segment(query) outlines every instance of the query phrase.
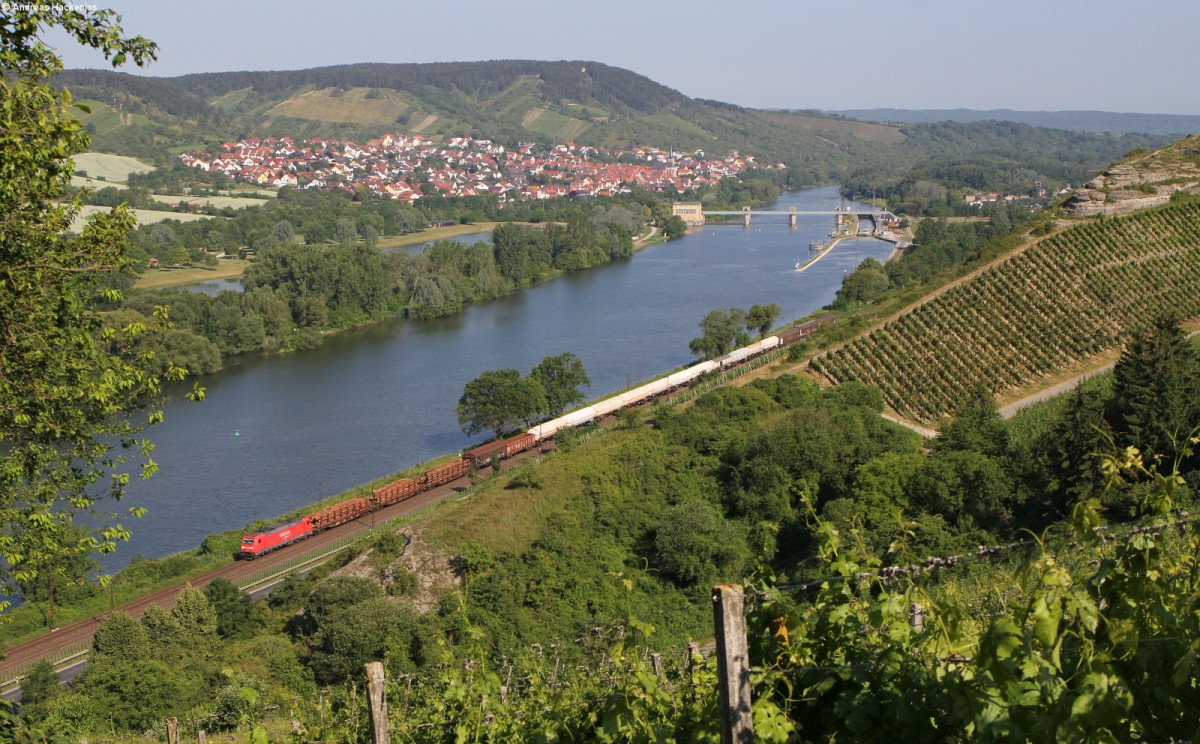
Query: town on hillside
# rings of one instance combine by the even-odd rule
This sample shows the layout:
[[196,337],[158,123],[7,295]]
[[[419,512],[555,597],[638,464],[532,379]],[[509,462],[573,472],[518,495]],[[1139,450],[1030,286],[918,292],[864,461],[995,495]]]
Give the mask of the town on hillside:
[[411,203],[427,195],[468,196],[491,194],[503,201],[513,195],[539,200],[570,195],[609,196],[630,191],[634,186],[656,191],[688,191],[702,185],[716,185],[722,178],[736,176],[751,168],[779,168],[783,165],[760,166],[753,156],[732,152],[721,158],[711,158],[701,151],[687,153],[644,147],[622,152],[571,143],[550,146],[521,143],[515,150],[485,139],[455,136],[439,143],[420,135],[390,134],[366,144],[328,139],[308,139],[297,145],[290,137],[248,138],[223,144],[220,155],[198,152],[180,155],[182,163],[208,171],[218,170],[235,179],[262,185],[354,191],[365,188],[378,196]]

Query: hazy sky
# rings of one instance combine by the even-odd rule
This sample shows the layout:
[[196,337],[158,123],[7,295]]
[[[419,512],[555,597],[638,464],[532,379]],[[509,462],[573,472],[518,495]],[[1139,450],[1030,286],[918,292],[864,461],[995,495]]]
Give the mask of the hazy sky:
[[[382,1],[274,0],[93,0],[122,14],[125,31],[149,37],[160,45],[159,61],[138,74],[169,76],[205,71],[295,69],[356,62],[421,62],[502,59],[589,60],[629,69],[691,96],[763,108],[994,108],[1200,114],[1200,61],[1195,52],[1200,13],[1198,0],[1003,0],[743,0],[736,2],[657,0],[497,0]],[[65,44],[60,47],[68,67],[102,67],[103,59]]]

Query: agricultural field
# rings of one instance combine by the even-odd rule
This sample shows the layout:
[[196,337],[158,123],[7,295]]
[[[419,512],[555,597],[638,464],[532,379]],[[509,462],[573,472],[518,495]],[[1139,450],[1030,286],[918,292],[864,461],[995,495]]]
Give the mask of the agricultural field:
[[218,209],[227,208],[239,209],[266,205],[270,200],[265,198],[232,196],[205,196],[201,197],[157,194],[150,194],[151,198],[164,204],[171,206],[184,202],[190,205],[205,206],[210,205]]
[[340,92],[332,87],[304,92],[276,105],[265,112],[267,116],[283,116],[322,121],[354,123],[370,125],[391,125],[411,107],[395,90],[366,88],[351,88]]
[[482,102],[487,109],[507,114],[522,111],[527,111],[540,105],[540,98],[539,83],[536,77],[527,77],[520,78],[500,93]]
[[568,117],[545,108],[536,108],[526,112],[522,119],[522,126],[529,130],[552,138],[558,141],[573,140],[591,126],[588,122]]
[[1080,224],[1048,238],[864,336],[812,362],[812,369],[832,382],[859,381],[878,387],[893,410],[919,421],[931,421],[949,413],[968,390],[981,383],[998,398],[1118,348],[1124,332],[1151,323],[1157,314],[1169,309],[1186,319],[1200,316],[1200,202],[1185,202],[1114,218]]
[[689,135],[707,138],[711,138],[712,134],[696,124],[686,120],[670,112],[661,112],[645,117],[645,119],[665,128],[679,131]]
[[89,178],[72,177],[72,185],[80,186],[84,185],[95,188],[101,188],[105,186],[122,186],[126,184],[130,173],[144,173],[153,171],[155,167],[134,158],[106,153],[86,152],[74,156],[75,170],[84,172]]
[[237,108],[252,90],[249,86],[225,94],[214,99],[208,102],[212,105],[227,111],[231,111]]
[[[152,224],[171,219],[186,222],[205,219],[213,219],[210,215],[183,213],[170,211],[134,209],[132,211],[140,225]],[[89,216],[96,213],[109,211],[109,207],[89,205],[84,205],[70,226],[70,231],[77,233],[81,232]]]
[[815,116],[796,113],[774,112],[763,112],[761,115],[768,120],[778,124],[796,128],[817,130],[847,132],[863,140],[885,144],[898,144],[904,142],[906,137],[898,127],[861,121],[832,119],[824,116]]
[[114,108],[111,104],[89,99],[75,99],[74,104],[86,106],[91,112],[85,112],[81,109],[73,107],[70,111],[73,116],[85,125],[91,125],[95,134],[103,135],[125,126],[148,126],[152,124],[151,120],[142,114],[123,113]]

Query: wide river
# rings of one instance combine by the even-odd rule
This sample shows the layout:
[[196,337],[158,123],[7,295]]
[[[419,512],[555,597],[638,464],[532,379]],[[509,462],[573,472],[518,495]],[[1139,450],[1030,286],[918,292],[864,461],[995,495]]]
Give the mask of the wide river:
[[[160,471],[151,480],[134,482],[120,508],[138,504],[150,510],[142,520],[124,520],[134,539],[104,560],[104,570],[118,570],[135,554],[154,558],[197,546],[208,533],[240,528],[259,518],[269,518],[431,458],[456,451],[484,438],[463,436],[456,421],[455,406],[465,384],[485,370],[514,367],[525,374],[544,357],[570,351],[581,359],[593,383],[583,391],[593,398],[692,362],[687,343],[699,334],[698,323],[710,309],[775,302],[789,321],[831,303],[844,274],[868,256],[882,260],[891,249],[888,243],[867,238],[845,241],[803,273],[793,270],[798,259],[808,261],[810,241],[828,239],[833,217],[801,217],[797,229],[789,229],[785,216],[758,217],[748,229],[739,224],[710,225],[679,240],[645,248],[629,260],[569,275],[486,304],[470,306],[458,316],[430,321],[393,321],[333,337],[316,351],[242,359],[221,373],[198,379],[208,392],[204,403],[172,402],[165,407],[165,422],[148,430]],[[840,202],[835,187],[786,193],[773,208],[832,209]]]

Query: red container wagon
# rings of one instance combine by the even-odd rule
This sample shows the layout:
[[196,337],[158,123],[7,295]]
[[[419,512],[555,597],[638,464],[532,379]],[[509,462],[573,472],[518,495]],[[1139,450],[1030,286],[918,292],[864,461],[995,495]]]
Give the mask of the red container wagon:
[[493,460],[504,457],[505,447],[505,441],[493,441],[465,451],[462,454],[461,459],[477,469],[481,469],[488,466]]
[[272,527],[260,533],[244,536],[241,545],[241,557],[247,560],[311,536],[315,531],[310,517],[304,517],[298,521]]
[[414,478],[403,478],[378,488],[372,492],[371,501],[373,507],[382,507],[397,503],[415,495],[421,491],[419,480]]
[[454,480],[468,473],[470,469],[470,463],[462,459],[441,464],[429,469],[421,477],[421,485],[425,490]]
[[309,515],[314,532],[323,531],[350,521],[369,512],[369,503],[367,499],[359,497],[350,499],[321,509]]
[[526,432],[510,438],[503,441],[504,447],[504,457],[509,457],[531,448],[536,444],[536,437],[530,433]]

